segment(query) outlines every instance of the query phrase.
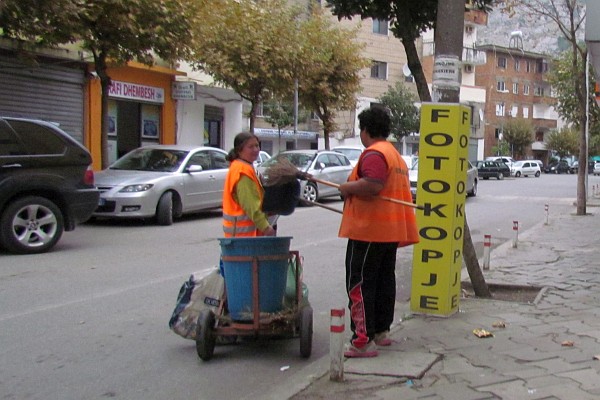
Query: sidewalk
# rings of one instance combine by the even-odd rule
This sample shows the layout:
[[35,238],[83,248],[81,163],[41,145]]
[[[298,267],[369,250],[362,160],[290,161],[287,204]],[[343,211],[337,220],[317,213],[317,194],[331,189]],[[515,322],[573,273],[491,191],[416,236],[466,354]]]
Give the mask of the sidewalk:
[[[459,312],[447,318],[417,315],[411,315],[408,304],[397,304],[396,319],[402,318],[402,322],[392,330],[393,346],[381,349],[378,357],[369,359],[347,359],[344,363],[344,382],[329,381],[329,360],[327,356],[315,363],[315,368],[324,374],[296,390],[290,398],[296,400],[323,399],[516,399],[600,399],[600,274],[600,211],[598,198],[588,202],[588,216],[576,216],[574,206],[571,214],[550,216],[547,225],[542,223],[519,235],[518,248],[513,248],[510,240],[492,251],[489,271],[484,271],[486,283],[535,286],[543,288],[531,303],[462,298]],[[493,333],[493,337],[479,338],[472,333],[478,327]],[[498,322],[504,322],[505,328],[493,327]],[[463,271],[463,280],[469,280],[468,275]]]

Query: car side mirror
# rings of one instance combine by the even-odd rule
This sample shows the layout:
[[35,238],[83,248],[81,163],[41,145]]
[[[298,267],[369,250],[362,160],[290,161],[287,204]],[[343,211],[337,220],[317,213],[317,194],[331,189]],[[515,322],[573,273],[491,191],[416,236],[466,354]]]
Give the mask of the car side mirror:
[[321,162],[319,162],[319,169],[323,170],[323,168],[324,170],[326,166],[325,163]]
[[199,165],[191,165],[185,170],[189,173],[192,173],[199,172],[203,171],[203,167]]

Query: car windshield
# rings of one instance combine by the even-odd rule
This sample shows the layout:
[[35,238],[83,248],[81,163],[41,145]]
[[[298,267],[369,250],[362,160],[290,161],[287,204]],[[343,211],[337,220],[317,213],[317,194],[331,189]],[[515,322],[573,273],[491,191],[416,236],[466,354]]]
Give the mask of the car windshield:
[[342,148],[336,148],[335,151],[344,154],[350,160],[355,161],[353,160],[358,160],[362,152],[360,149]]
[[139,148],[126,154],[111,165],[108,169],[117,170],[155,171],[166,172],[172,172],[176,171],[187,154],[185,151],[165,149],[145,148]]
[[261,165],[267,168],[281,159],[286,159],[292,163],[293,165],[302,170],[306,170],[310,165],[315,157],[316,153],[280,153],[276,156],[266,161],[266,162]]

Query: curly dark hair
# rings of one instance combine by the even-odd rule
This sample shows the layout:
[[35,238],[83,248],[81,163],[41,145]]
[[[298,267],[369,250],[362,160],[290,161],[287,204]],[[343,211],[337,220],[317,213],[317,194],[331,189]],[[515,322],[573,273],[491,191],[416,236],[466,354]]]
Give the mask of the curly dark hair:
[[359,122],[359,127],[362,132],[363,128],[371,138],[375,138],[379,137],[386,138],[390,135],[390,118],[388,113],[383,108],[376,107],[363,110],[358,116]]

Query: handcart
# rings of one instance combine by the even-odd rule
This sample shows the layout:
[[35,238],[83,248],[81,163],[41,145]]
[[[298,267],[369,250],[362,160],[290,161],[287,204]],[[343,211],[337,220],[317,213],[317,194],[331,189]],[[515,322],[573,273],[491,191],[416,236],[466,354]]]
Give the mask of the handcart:
[[[251,264],[251,308],[248,312],[249,316],[246,320],[241,321],[234,319],[228,309],[227,279],[225,287],[225,297],[215,313],[209,309],[202,310],[198,316],[196,331],[196,348],[198,356],[204,361],[210,360],[213,356],[216,343],[218,338],[226,342],[230,339],[246,336],[259,337],[300,337],[300,355],[304,358],[308,358],[312,352],[313,310],[304,294],[302,282],[302,261],[298,251],[289,251],[289,254],[241,255],[222,255],[223,262],[244,263]],[[285,262],[292,269],[295,283],[295,296],[285,302],[282,295],[282,309],[276,312],[267,312],[261,311],[261,292],[259,283],[261,272],[261,264],[271,262]]]

